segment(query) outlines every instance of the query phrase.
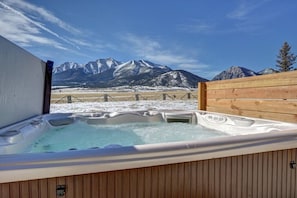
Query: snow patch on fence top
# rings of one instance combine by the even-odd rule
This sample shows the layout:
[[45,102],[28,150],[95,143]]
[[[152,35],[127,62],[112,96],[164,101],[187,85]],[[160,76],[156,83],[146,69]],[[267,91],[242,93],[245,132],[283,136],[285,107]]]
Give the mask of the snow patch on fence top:
[[121,86],[109,88],[102,88],[94,89],[78,87],[77,88],[73,88],[62,86],[53,86],[52,88],[53,90],[52,91],[53,93],[58,92],[63,92],[78,93],[83,92],[92,93],[96,93],[115,92],[113,91],[122,92],[135,92],[140,91],[138,92],[155,91],[161,91],[159,92],[166,91],[176,91],[180,90],[189,91],[196,91],[198,90],[194,88],[192,89],[180,87],[168,87],[158,86],[154,87],[148,86],[132,86],[134,87],[128,86]]
[[166,101],[158,100],[160,101],[150,100],[146,101],[132,101],[110,102],[79,102],[75,103],[55,104],[51,104],[51,113],[67,113],[90,112],[107,111],[111,112],[128,111],[149,110],[156,110],[154,109],[161,110],[167,109],[180,110],[197,110],[197,100],[182,100]]

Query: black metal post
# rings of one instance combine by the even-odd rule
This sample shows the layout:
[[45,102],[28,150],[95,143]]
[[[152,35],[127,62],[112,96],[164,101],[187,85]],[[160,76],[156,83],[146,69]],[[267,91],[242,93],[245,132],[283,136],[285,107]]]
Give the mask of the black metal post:
[[46,63],[45,74],[44,85],[44,89],[43,106],[43,114],[46,114],[50,112],[50,105],[51,93],[52,75],[53,66],[54,62],[48,60]]

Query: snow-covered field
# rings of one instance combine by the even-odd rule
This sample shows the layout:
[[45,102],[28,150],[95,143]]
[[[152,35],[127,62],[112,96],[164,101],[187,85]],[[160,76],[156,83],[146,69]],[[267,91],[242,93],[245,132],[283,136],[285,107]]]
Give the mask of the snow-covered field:
[[146,110],[161,110],[165,109],[186,110],[193,110],[197,109],[197,100],[148,100],[144,101],[136,101],[114,102],[86,102],[59,104],[51,104],[50,111],[52,113],[67,113],[92,112],[106,111],[111,112],[127,111]]

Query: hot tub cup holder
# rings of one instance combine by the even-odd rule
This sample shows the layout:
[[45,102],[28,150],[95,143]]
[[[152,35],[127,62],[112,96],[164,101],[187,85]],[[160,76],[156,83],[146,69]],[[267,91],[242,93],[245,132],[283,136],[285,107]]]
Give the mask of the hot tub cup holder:
[[43,122],[42,119],[36,119],[34,120],[33,120],[29,123],[33,126],[35,126],[39,125]]
[[228,119],[224,116],[213,114],[205,114],[202,116],[206,119],[205,120],[211,123],[220,124],[225,123],[227,120]]
[[233,119],[234,124],[238,126],[242,126],[247,127],[253,125],[255,121],[251,119],[243,118],[235,118],[237,119]]
[[23,137],[20,131],[18,130],[10,130],[5,132],[1,134],[0,133],[0,138],[2,138],[6,141],[10,143],[15,143],[23,139]]

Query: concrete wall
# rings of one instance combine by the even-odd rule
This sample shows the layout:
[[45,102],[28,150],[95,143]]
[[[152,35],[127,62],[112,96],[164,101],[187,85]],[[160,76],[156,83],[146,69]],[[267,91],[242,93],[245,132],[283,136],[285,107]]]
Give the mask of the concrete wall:
[[43,108],[44,86],[44,82],[46,66],[46,63],[19,47],[4,38],[0,36],[0,128],[37,115],[42,114]]

